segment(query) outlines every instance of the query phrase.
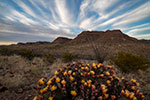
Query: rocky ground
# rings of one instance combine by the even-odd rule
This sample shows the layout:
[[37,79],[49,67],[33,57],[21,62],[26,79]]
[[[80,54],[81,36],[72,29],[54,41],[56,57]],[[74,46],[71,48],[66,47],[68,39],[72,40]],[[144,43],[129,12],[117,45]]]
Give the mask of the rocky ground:
[[[60,60],[55,61],[53,64],[46,63],[40,58],[35,58],[31,61],[28,60],[19,56],[13,55],[15,56],[0,56],[0,100],[32,100],[33,98],[36,94],[36,90],[35,88],[38,80],[42,77],[50,77],[53,75],[54,71],[61,67],[66,65],[68,63],[64,63]],[[118,69],[120,68],[115,67],[115,69],[118,75],[121,76],[125,76],[129,79],[133,78],[137,79],[140,83],[141,85],[141,89],[142,89],[145,96],[145,100],[149,100],[150,96],[150,69],[149,69],[145,71],[139,71],[138,74],[134,74],[132,73],[128,74],[124,74]],[[82,62],[88,63],[97,62],[93,60],[93,61],[82,60]],[[104,62],[104,64],[109,64],[108,62]]]

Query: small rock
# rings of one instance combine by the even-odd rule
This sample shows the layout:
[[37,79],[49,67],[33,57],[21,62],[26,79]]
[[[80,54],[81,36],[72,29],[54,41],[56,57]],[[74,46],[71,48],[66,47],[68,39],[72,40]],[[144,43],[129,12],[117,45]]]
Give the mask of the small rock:
[[8,90],[8,88],[3,86],[0,86],[0,92],[4,92],[4,91]]
[[28,97],[25,97],[24,100],[28,100]]
[[23,91],[22,87],[21,89],[20,87],[17,91],[18,93],[22,93]]
[[31,97],[33,95],[28,95],[28,97]]
[[10,77],[14,77],[14,74],[10,74]]

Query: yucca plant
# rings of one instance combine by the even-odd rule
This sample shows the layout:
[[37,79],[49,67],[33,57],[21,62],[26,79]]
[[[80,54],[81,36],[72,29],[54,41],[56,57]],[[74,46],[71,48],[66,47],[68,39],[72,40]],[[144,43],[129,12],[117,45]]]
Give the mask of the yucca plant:
[[102,64],[94,64],[96,63],[91,64],[77,63],[73,62],[73,63],[61,68],[57,71],[55,73],[50,79],[42,78],[38,81],[37,88],[37,94],[34,98],[33,100],[144,100],[144,96],[140,90],[139,89],[139,84],[136,80],[132,79],[130,80],[132,81],[127,81],[124,77],[120,78],[116,76],[113,66],[105,66]]

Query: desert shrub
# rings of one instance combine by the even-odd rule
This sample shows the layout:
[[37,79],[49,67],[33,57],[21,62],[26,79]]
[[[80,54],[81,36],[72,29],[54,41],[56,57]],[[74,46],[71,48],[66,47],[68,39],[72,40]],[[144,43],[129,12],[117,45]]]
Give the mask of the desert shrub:
[[72,61],[77,58],[77,55],[74,55],[68,52],[65,52],[63,56],[62,57],[62,61],[64,62],[68,62]]
[[42,74],[43,70],[43,68],[39,68],[41,67],[37,68],[32,68],[31,71],[33,74],[38,76]]
[[0,54],[5,56],[9,56],[14,54],[15,53],[11,50],[7,48],[1,48],[0,50]]
[[142,56],[136,56],[132,54],[123,52],[118,52],[117,56],[111,56],[110,58],[115,64],[119,66],[120,69],[124,72],[135,72],[140,69],[143,70],[148,69],[146,68],[150,67],[150,61]]
[[32,50],[23,49],[18,51],[17,50],[16,54],[21,56],[29,60],[31,60],[35,57],[40,57],[42,55],[38,53],[37,53]]
[[71,63],[73,64],[69,64],[66,66],[61,68],[55,72],[53,76],[48,79],[46,78],[42,78],[38,81],[37,88],[37,96],[35,96],[33,100],[119,100],[130,100],[128,99],[135,100],[142,100],[144,99],[144,95],[142,93],[139,89],[139,84],[136,80],[132,79],[131,80],[131,81],[126,80],[124,77],[120,78],[116,76],[113,66],[105,66],[102,64],[94,64],[96,63],[91,64],[75,63]]
[[56,59],[54,56],[55,55],[50,54],[46,54],[45,56],[44,54],[44,61],[50,63],[52,63],[57,60]]

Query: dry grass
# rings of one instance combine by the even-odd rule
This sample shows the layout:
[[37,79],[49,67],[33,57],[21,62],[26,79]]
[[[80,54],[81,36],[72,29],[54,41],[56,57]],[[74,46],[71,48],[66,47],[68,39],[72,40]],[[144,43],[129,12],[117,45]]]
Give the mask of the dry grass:
[[[0,99],[2,100],[6,99],[6,95],[9,94],[8,99],[9,100],[15,100],[17,99],[13,96],[15,95],[24,98],[24,96],[25,95],[29,95],[31,90],[34,89],[35,85],[40,78],[43,77],[51,77],[55,71],[64,66],[68,64],[69,63],[64,63],[60,60],[62,59],[58,59],[51,65],[44,62],[43,59],[39,58],[35,58],[31,61],[25,59],[19,56],[15,55],[13,56],[0,56],[0,84],[3,86],[7,87],[8,89],[7,91],[3,92],[3,95],[0,95]],[[142,88],[144,95],[145,93],[146,98],[149,98],[150,96],[150,68],[145,71],[139,70],[137,74],[133,73],[125,74],[120,71],[118,67],[115,66],[115,71],[117,72],[118,76],[122,76],[123,75],[129,79],[133,78],[138,80],[141,84],[141,88]],[[89,63],[93,63],[93,62],[97,63],[97,61],[95,60],[86,60],[78,59],[80,60],[75,60],[79,62]],[[19,87],[23,88],[24,91],[23,92],[24,95],[20,95],[21,94],[16,94],[16,92],[10,92],[13,91],[18,91]],[[106,62],[103,63],[106,65],[110,64],[111,63],[106,61]],[[144,99],[147,100],[149,100],[148,99]]]

